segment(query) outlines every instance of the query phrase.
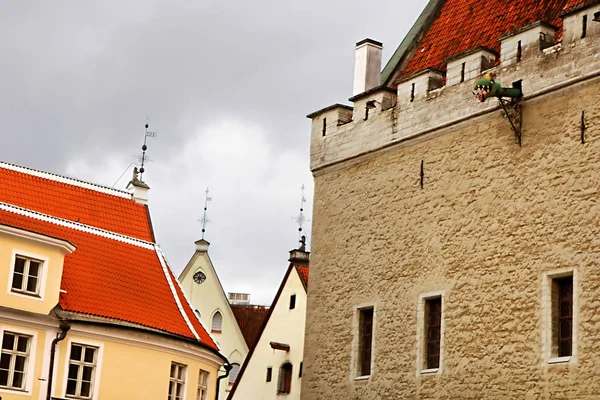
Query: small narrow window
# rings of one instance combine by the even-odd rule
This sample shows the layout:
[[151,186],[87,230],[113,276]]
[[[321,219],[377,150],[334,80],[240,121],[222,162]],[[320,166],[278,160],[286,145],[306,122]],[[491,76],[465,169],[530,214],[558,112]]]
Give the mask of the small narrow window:
[[199,373],[199,377],[197,395],[197,400],[207,400],[208,398],[208,388],[209,376],[209,372],[200,369]]
[[232,365],[232,369],[230,370],[229,377],[229,384],[232,385],[234,384],[237,379],[240,369],[240,364],[234,363],[230,365]]
[[295,294],[290,296],[290,300],[289,309],[295,309],[296,303],[296,296]]
[[359,376],[369,376],[371,373],[372,340],[373,334],[373,308],[360,310],[359,327],[359,363],[358,368]]
[[292,364],[286,363],[281,366],[279,375],[278,394],[289,394],[291,391],[292,374],[293,370]]
[[211,332],[214,333],[221,333],[222,331],[222,322],[223,322],[222,318],[222,314],[218,311],[213,315],[211,327]]
[[32,259],[20,256],[16,256],[15,261],[11,287],[11,291],[14,292],[28,295],[39,296],[42,266],[42,261]]
[[323,119],[322,136],[326,136],[327,123],[327,119],[325,118],[323,118]]
[[426,359],[426,369],[434,369],[439,368],[441,333],[441,297],[437,298],[427,299],[425,303],[425,319],[426,327],[425,331],[426,335],[425,339]]
[[463,62],[461,68],[461,72],[460,81],[461,83],[465,81],[465,74],[466,62]]
[[299,372],[299,376],[301,379],[303,372],[303,362],[300,363]]
[[584,15],[582,19],[582,32],[581,37],[582,39],[586,37],[587,33],[587,15]]
[[412,83],[410,99],[411,102],[413,102],[415,97],[415,83]]
[[187,368],[185,365],[172,362],[171,367],[169,384],[168,400],[179,400],[184,398],[184,393],[186,369]]
[[266,378],[266,382],[271,382],[272,380],[272,367],[268,367],[267,370]]
[[27,366],[28,368],[31,337],[15,333],[5,331],[2,338],[0,355],[1,359],[0,364],[0,388],[21,390],[25,390],[26,376]]
[[517,62],[520,62],[522,58],[522,45],[521,41],[518,41],[517,46]]
[[81,399],[88,399],[92,397],[96,369],[98,348],[80,344],[72,343],[70,351],[66,393],[66,397]]
[[552,295],[553,343],[553,355],[560,357],[567,357],[572,355],[572,348],[573,294],[573,278],[571,276],[553,279],[552,284]]

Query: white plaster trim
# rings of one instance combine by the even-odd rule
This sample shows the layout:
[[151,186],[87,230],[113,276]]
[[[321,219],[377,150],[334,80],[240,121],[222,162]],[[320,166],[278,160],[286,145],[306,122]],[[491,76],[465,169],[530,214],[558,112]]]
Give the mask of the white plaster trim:
[[[435,374],[441,375],[443,371],[444,351],[445,311],[445,290],[441,290],[439,291],[433,291],[419,294],[418,298],[417,309],[416,340],[416,373],[417,377],[422,375]],[[424,367],[425,363],[425,348],[424,344],[425,338],[425,301],[434,298],[441,298],[441,315],[440,338],[440,345],[439,368],[429,368]]]
[[[49,258],[45,256],[17,249],[13,249],[10,263],[9,278],[7,288],[7,294],[11,296],[15,296],[37,301],[42,301],[44,300],[49,264]],[[30,294],[30,295],[24,293],[12,291],[12,283],[16,258],[18,255],[23,257],[41,261],[41,276],[38,283],[39,287],[39,295]],[[27,277],[24,276],[25,282]]]
[[186,314],[180,301],[175,288],[163,256],[162,250],[155,244],[155,250],[158,258],[163,270],[164,275],[167,280],[170,289],[178,308],[181,315],[185,321],[188,327],[198,341],[200,341],[200,337],[194,328]]
[[62,389],[60,392],[63,398],[67,399],[66,393],[68,373],[71,349],[72,349],[72,344],[80,344],[86,346],[96,347],[98,351],[96,362],[96,368],[93,380],[93,391],[91,400],[99,400],[98,394],[99,390],[103,359],[104,343],[100,342],[89,341],[87,338],[80,340],[68,338],[68,347],[64,363]]
[[20,327],[8,327],[4,326],[0,328],[0,344],[2,341],[5,331],[12,332],[18,334],[26,335],[31,337],[29,355],[27,363],[27,373],[25,387],[25,391],[18,390],[0,389],[0,393],[4,393],[12,395],[16,395],[31,396],[33,387],[34,376],[36,361],[37,340],[38,334],[36,331],[27,330]]
[[[542,359],[545,364],[568,362],[577,362],[578,358],[578,337],[579,315],[578,299],[579,293],[578,287],[579,283],[577,269],[569,267],[554,270],[542,273],[542,296],[541,300],[542,332]],[[573,282],[573,299],[572,340],[572,349],[571,356],[565,357],[555,357],[552,353],[553,342],[552,333],[552,280],[554,279],[572,276]]]
[[128,192],[91,183],[71,178],[50,173],[23,167],[0,161],[0,168],[22,173],[46,179],[57,182],[63,183],[82,188],[127,199],[132,199],[132,195]]
[[13,227],[6,225],[0,224],[0,233],[5,233],[10,235],[17,236],[35,241],[54,246],[61,248],[65,250],[70,253],[76,250],[76,247],[70,243],[68,241],[48,236]]
[[[43,354],[44,354],[42,362],[41,375],[39,378],[40,382],[39,396],[39,400],[46,400],[47,390],[48,384],[48,380],[50,361],[50,355],[53,338],[56,334],[58,330],[53,330],[47,329],[45,332],[44,350]],[[56,365],[54,370],[56,371]]]
[[363,376],[359,376],[354,378],[354,381],[361,381],[368,380],[370,379],[370,375],[367,375]]
[[154,250],[154,245],[149,242],[116,233],[87,225],[76,222],[70,221],[34,211],[26,209],[6,203],[0,202],[0,210],[9,212],[61,226],[80,231],[115,240],[150,250]]

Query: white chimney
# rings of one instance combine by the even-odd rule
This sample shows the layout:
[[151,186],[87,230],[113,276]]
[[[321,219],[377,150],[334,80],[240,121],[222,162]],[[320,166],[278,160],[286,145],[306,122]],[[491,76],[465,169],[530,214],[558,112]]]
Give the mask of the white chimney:
[[353,96],[363,93],[375,87],[380,86],[381,82],[381,63],[383,44],[368,38],[356,43],[355,64],[354,91]]
[[138,178],[138,171],[137,167],[134,167],[133,175],[132,179],[128,184],[126,188],[132,195],[135,201],[140,204],[148,204],[148,196],[149,186]]

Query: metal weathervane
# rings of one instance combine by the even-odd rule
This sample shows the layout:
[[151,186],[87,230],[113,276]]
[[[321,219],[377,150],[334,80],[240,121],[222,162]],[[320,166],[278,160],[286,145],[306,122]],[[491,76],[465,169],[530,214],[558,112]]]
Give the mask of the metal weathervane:
[[309,221],[304,215],[304,204],[306,203],[306,199],[304,194],[305,188],[304,184],[301,187],[302,196],[301,194],[301,203],[300,212],[296,217],[292,218],[295,219],[298,225],[299,239],[303,238],[302,237],[303,227],[304,223],[309,222]]
[[148,148],[147,145],[147,138],[151,137],[152,138],[156,137],[157,133],[148,131],[149,125],[150,124],[146,123],[145,128],[144,143],[142,147],[142,154],[138,159],[138,160],[141,164],[139,172],[140,172],[140,180],[142,180],[143,176],[144,171],[145,173],[145,166],[144,168],[145,163],[151,161],[146,155],[146,152]]
[[203,217],[198,221],[202,222],[202,234],[201,239],[204,239],[207,224],[212,221],[210,221],[207,216],[207,210],[208,202],[212,200],[212,197],[209,196],[209,189],[207,186],[205,193],[205,200]]

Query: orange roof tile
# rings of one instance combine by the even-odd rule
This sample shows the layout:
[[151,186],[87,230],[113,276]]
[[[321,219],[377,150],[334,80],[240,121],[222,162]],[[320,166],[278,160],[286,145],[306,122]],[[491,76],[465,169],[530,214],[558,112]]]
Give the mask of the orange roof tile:
[[128,193],[46,173],[4,163],[0,163],[0,201],[72,221],[78,222],[143,240],[150,241],[154,240],[151,226],[146,206],[135,202]]
[[297,269],[300,277],[306,289],[308,287],[309,267],[305,266],[297,266]]
[[[59,305],[65,311],[123,321],[159,330],[197,341],[217,352],[218,347],[204,328],[189,304],[177,280],[168,266],[161,251],[152,240],[146,242],[139,237],[151,239],[151,224],[145,206],[139,206],[132,200],[98,190],[85,188],[85,183],[69,184],[5,168],[0,163],[0,224],[14,227],[68,241],[77,248],[74,252],[65,256],[61,287],[65,291],[60,294]],[[129,232],[135,231],[133,225],[138,225],[138,235],[126,236],[126,221],[137,221],[130,224]],[[74,215],[88,215],[77,223],[64,217]],[[45,195],[51,193],[50,200],[40,195],[40,191]],[[108,226],[116,227],[115,231],[109,231]]]
[[262,327],[269,312],[269,306],[243,305],[230,305],[243,336],[250,350],[253,349],[259,339]]
[[445,71],[446,67],[444,60],[471,49],[481,46],[500,52],[500,43],[498,37],[526,25],[540,20],[556,26],[562,29],[562,19],[558,16],[563,12],[585,4],[586,0],[521,0],[517,1],[497,0],[446,0],[436,18],[419,44],[416,51],[403,71],[402,77],[429,68]]

